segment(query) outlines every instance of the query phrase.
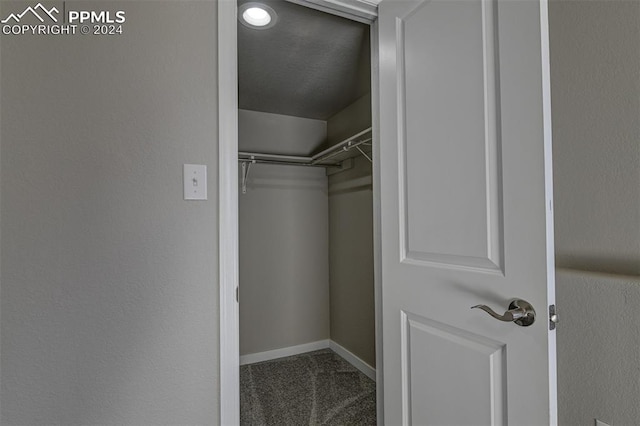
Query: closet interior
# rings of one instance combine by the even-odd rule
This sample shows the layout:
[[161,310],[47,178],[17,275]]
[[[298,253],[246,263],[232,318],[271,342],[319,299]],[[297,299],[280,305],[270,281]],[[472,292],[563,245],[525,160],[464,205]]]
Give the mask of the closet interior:
[[[274,24],[262,30],[245,24],[238,25],[239,127],[238,171],[239,175],[240,307],[240,363],[245,365],[328,347],[375,381],[375,319],[374,296],[371,87],[370,29],[368,25],[285,1],[263,1],[276,15]],[[239,16],[247,2],[239,1]]]

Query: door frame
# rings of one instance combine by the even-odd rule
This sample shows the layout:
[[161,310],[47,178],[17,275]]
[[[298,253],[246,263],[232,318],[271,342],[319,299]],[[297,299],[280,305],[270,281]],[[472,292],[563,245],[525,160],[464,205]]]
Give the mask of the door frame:
[[[237,157],[238,153],[238,126],[237,11],[237,0],[218,0],[218,80],[218,217],[219,307],[220,313],[219,346],[219,395],[220,425],[240,425],[239,356],[239,306],[237,298],[239,282],[239,222]],[[383,412],[382,303],[381,260],[380,202],[379,90],[377,5],[380,0],[286,0],[300,5],[368,24],[371,29],[371,78],[372,112],[373,164],[372,170],[373,186],[373,210],[374,274],[377,414],[378,424],[382,424],[384,417]]]

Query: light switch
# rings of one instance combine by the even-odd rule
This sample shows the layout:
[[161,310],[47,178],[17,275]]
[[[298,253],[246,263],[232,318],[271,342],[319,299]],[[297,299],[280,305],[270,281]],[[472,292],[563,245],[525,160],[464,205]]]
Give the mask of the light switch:
[[183,168],[184,190],[184,200],[207,200],[207,180],[206,165],[184,164]]

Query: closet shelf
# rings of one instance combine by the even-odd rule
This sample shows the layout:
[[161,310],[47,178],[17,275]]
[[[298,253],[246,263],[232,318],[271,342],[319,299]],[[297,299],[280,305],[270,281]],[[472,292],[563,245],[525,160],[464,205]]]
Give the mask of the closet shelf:
[[372,129],[370,127],[336,144],[329,148],[311,156],[300,156],[273,154],[252,152],[238,152],[239,157],[238,161],[244,164],[248,163],[253,164],[257,163],[304,166],[319,167],[339,167],[344,160],[362,155],[372,162],[371,153]]

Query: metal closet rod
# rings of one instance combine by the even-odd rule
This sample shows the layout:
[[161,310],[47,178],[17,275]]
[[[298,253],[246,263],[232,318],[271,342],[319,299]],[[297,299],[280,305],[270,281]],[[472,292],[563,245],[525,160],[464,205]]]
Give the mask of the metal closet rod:
[[339,154],[354,148],[358,149],[370,162],[372,160],[358,147],[372,141],[372,137],[354,142],[358,138],[372,131],[370,127],[345,140],[344,140],[325,150],[310,157],[273,154],[256,153],[248,152],[238,152],[240,157],[237,161],[244,162],[289,165],[324,167],[338,166],[338,163],[332,164],[320,164]]
[[[369,138],[353,143],[352,144],[352,140],[348,141],[339,149],[333,150],[324,156],[320,156],[321,153],[315,156],[311,164],[318,164],[325,161],[353,148],[355,148],[362,153],[364,152],[358,147],[371,141],[373,138]],[[369,157],[365,155],[369,160]],[[316,159],[315,157],[320,157]]]
[[313,164],[305,162],[286,161],[272,160],[264,160],[252,158],[239,158],[238,161],[242,163],[257,164],[265,164],[286,165],[297,166],[320,167],[338,167],[338,165],[330,164]]
[[338,167],[340,163],[332,163],[328,164],[325,162],[342,153],[354,148],[357,150],[370,161],[373,161],[365,152],[361,150],[360,145],[364,145],[371,141],[371,138],[357,142],[345,145],[339,150],[330,153],[320,158],[310,157],[302,157],[271,154],[267,154],[244,152],[239,152],[239,162],[289,165],[324,167]]
[[372,127],[370,127],[354,135],[353,136],[338,143],[313,156],[312,157],[312,161],[324,161],[323,158],[330,158],[336,155],[342,151],[343,151],[346,146],[347,150],[351,148],[372,140],[371,136],[367,139],[360,141],[354,143],[354,140],[372,131]]

